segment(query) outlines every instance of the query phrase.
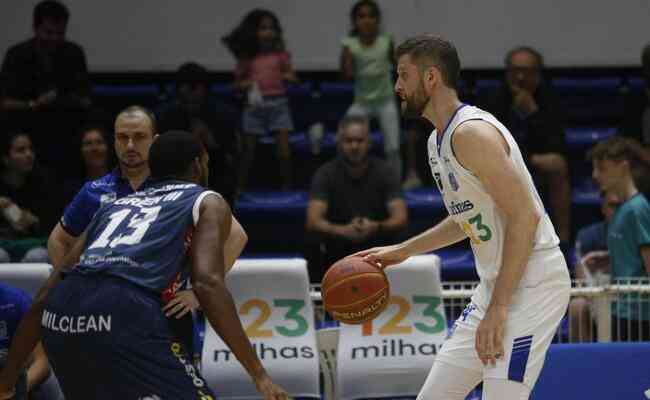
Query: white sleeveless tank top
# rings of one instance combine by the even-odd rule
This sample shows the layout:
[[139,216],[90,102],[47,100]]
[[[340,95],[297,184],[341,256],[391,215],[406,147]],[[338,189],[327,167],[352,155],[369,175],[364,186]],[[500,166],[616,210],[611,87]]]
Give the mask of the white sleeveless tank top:
[[444,203],[450,215],[469,237],[474,256],[478,275],[481,279],[490,281],[495,279],[501,266],[506,223],[503,216],[493,200],[477,177],[458,162],[452,148],[452,137],[456,128],[467,120],[482,120],[491,124],[502,134],[510,149],[509,157],[524,180],[533,196],[535,204],[543,214],[536,231],[531,259],[541,251],[556,248],[559,243],[559,239],[526,167],[518,146],[507,128],[489,113],[473,106],[462,105],[454,114],[442,134],[439,141],[437,130],[433,131],[428,141],[428,149],[430,166],[437,185],[442,195]]

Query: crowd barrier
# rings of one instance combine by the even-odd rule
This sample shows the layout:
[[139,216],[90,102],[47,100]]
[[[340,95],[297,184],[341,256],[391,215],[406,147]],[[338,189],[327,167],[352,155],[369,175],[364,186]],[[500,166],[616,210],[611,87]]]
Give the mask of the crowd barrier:
[[[477,282],[440,282],[440,258],[431,255],[411,258],[404,265],[387,271],[391,286],[390,307],[369,324],[340,326],[324,316],[319,289],[310,285],[304,259],[240,259],[227,277],[227,284],[233,294],[242,323],[264,365],[275,380],[286,388],[293,397],[345,400],[368,398],[415,397],[452,322],[461,313]],[[640,304],[638,313],[645,313],[650,305],[650,281],[636,279],[591,286],[575,281],[571,298],[582,297],[592,300],[596,343],[566,344],[571,338],[567,319],[559,328],[532,399],[579,398],[599,399],[624,398],[643,398],[643,392],[650,389],[650,342],[630,343],[611,343],[611,321],[616,318],[616,307],[626,301]],[[241,399],[258,398],[251,381],[212,328],[206,328],[202,355],[202,371],[208,383],[222,398]],[[51,272],[49,264],[0,264],[0,281],[23,289],[33,295]],[[640,320],[649,316],[638,314]]]

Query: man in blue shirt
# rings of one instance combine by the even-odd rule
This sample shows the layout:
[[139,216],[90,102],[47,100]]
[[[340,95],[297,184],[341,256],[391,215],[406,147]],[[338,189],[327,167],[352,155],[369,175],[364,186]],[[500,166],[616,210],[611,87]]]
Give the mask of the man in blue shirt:
[[[64,258],[71,250],[76,240],[86,229],[95,214],[101,206],[145,188],[150,184],[149,178],[150,172],[148,164],[149,149],[157,135],[157,126],[154,114],[146,108],[139,106],[131,106],[119,113],[115,121],[115,152],[119,166],[112,172],[96,180],[87,182],[67,207],[63,216],[50,235],[48,242],[48,252],[52,265],[61,265]],[[192,352],[192,316],[187,314],[198,307],[198,302],[191,291],[177,291],[182,287],[180,275],[177,281],[171,284],[169,289],[163,293],[163,298],[168,305],[166,309],[168,317],[174,317],[171,321],[177,328],[179,338],[183,340],[188,352]],[[239,255],[247,240],[246,234],[233,216],[231,233],[226,243],[227,253]],[[226,270],[231,269],[236,257],[226,260]]]
[[65,256],[71,249],[75,241],[85,230],[95,213],[102,205],[132,193],[146,186],[150,172],[147,164],[149,149],[156,135],[156,123],[153,114],[145,108],[137,106],[132,106],[121,112],[117,117],[115,123],[115,152],[120,166],[110,173],[96,180],[87,182],[67,207],[63,216],[50,235],[48,242],[48,250],[50,259],[53,265],[59,265]]
[[[575,246],[576,257],[575,274],[576,279],[590,281],[593,272],[601,272],[609,269],[609,255],[607,251],[607,226],[611,221],[616,210],[621,204],[620,198],[613,192],[603,193],[601,210],[605,220],[588,225],[580,229],[577,234]],[[576,297],[571,300],[569,308],[570,315],[569,320],[570,326],[569,331],[571,338],[571,342],[591,342],[593,338],[593,326],[591,312],[591,301],[584,297]]]
[[[0,283],[0,366],[2,366],[8,353],[9,346],[21,319],[27,312],[31,304],[31,298],[22,290]],[[32,360],[27,368],[22,381],[16,386],[16,398],[20,399],[46,380],[50,373],[50,367],[42,346],[39,342],[39,344],[32,353]]]
[[[593,177],[599,183],[601,190],[614,193],[623,201],[620,207],[616,210],[608,227],[607,239],[611,268],[612,279],[626,282],[644,280],[650,275],[650,204],[644,195],[637,190],[632,173],[638,162],[636,156],[639,144],[632,140],[619,137],[613,137],[598,144],[591,150],[589,155],[593,163]],[[631,294],[621,295],[612,303],[612,313],[614,320],[612,326],[612,335],[614,340],[650,340],[650,298],[646,295]]]

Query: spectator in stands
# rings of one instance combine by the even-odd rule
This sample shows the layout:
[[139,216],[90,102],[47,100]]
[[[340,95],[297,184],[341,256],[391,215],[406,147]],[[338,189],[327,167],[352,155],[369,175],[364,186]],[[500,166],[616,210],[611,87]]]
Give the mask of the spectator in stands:
[[[639,144],[633,139],[618,137],[612,137],[606,141],[599,143],[590,151],[589,156],[593,163],[593,176],[603,191],[611,192],[621,199],[621,206],[615,211],[607,230],[607,244],[611,267],[611,277],[616,280],[633,280],[650,276],[650,204],[644,195],[637,190],[632,174],[633,169],[638,162],[637,151]],[[613,303],[612,313],[615,318],[611,328],[614,340],[650,340],[650,296],[619,295],[618,300]]]
[[293,125],[287,95],[286,83],[299,81],[290,62],[290,53],[286,50],[279,19],[269,10],[255,9],[247,14],[241,23],[228,35],[223,38],[224,43],[238,60],[235,72],[235,85],[237,89],[246,93],[246,103],[243,113],[242,123],[245,136],[244,151],[240,166],[239,189],[245,190],[248,178],[248,174],[253,162],[255,149],[258,138],[270,132],[274,133],[282,190],[289,189],[292,181],[291,154],[289,143],[289,132],[293,129]]
[[177,97],[159,110],[161,132],[165,132],[169,130],[185,130],[199,135],[206,146],[210,157],[210,187],[223,195],[229,203],[233,206],[237,182],[237,161],[239,154],[239,137],[235,111],[229,106],[210,95],[210,81],[208,72],[204,67],[194,63],[186,63],[179,68],[176,74],[176,89]]
[[0,207],[2,214],[0,221],[0,259],[5,262],[13,261],[32,262],[47,262],[47,251],[45,247],[47,233],[56,224],[57,216],[60,211],[60,190],[53,181],[52,177],[43,169],[38,167],[30,136],[23,132],[14,132],[5,135],[1,149],[2,167],[0,174]]
[[80,131],[80,163],[77,170],[78,175],[66,181],[63,188],[65,203],[69,202],[87,181],[92,181],[101,177],[109,173],[113,163],[109,135],[105,127],[98,124],[84,125]]
[[[575,266],[575,278],[588,284],[595,283],[601,283],[599,277],[603,272],[610,273],[609,254],[607,250],[607,226],[611,221],[615,211],[620,205],[621,201],[615,193],[611,191],[603,194],[601,209],[604,217],[603,221],[597,222],[582,228],[578,232],[576,238],[575,251],[577,262]],[[570,330],[571,342],[591,342],[593,338],[592,328],[593,324],[591,312],[591,303],[588,298],[576,297],[571,300],[569,308],[570,314]]]
[[407,208],[402,194],[398,174],[385,161],[368,155],[370,144],[368,120],[362,116],[347,116],[341,121],[337,135],[339,156],[320,167],[313,177],[307,212],[306,229],[319,237],[323,252],[320,266],[311,268],[310,276],[312,280],[317,280],[324,271],[322,266],[328,266],[337,260],[356,251],[373,246],[394,241],[396,237],[407,225]]
[[641,57],[643,74],[645,79],[645,86],[638,91],[632,91],[625,97],[624,110],[624,117],[619,130],[624,136],[637,139],[642,145],[639,152],[639,156],[642,162],[635,172],[635,176],[639,189],[647,196],[650,192],[650,82],[650,43],[643,48]]
[[[92,105],[88,94],[90,89],[84,52],[80,46],[64,39],[69,18],[69,11],[62,3],[52,0],[45,0],[37,4],[33,12],[33,25],[34,37],[12,47],[7,51],[2,66],[3,87],[2,96],[2,107],[9,112],[9,122],[12,129],[27,128],[34,133],[35,145],[40,155],[48,156],[44,150],[48,150],[55,160],[72,154],[70,150],[73,138],[64,136],[60,132],[77,132],[80,113]],[[63,156],[58,151],[64,152]]]
[[483,99],[479,99],[482,107],[493,114],[506,125],[519,145],[525,160],[537,181],[548,187],[545,192],[549,196],[554,223],[565,255],[570,237],[570,212],[571,200],[570,177],[568,169],[566,139],[558,102],[550,87],[542,80],[543,59],[540,53],[533,48],[521,46],[509,51],[505,57],[506,71],[506,78],[503,86],[495,93],[490,93]]
[[[16,399],[49,400],[58,400],[63,399],[58,383],[51,373],[50,366],[42,345],[39,343],[32,353],[31,359],[24,372],[22,380],[16,388]],[[28,294],[19,289],[0,283],[0,371],[8,352],[10,344],[20,321],[27,312],[32,302]]]
[[391,35],[381,32],[380,28],[381,16],[381,11],[375,0],[359,0],[351,9],[350,16],[352,28],[349,35],[342,40],[341,71],[344,80],[354,80],[354,102],[347,112],[348,115],[360,115],[377,119],[384,137],[384,152],[389,165],[396,171],[401,179],[402,162],[400,154],[400,119],[393,87],[394,83],[392,75],[395,62],[393,55],[393,41]]

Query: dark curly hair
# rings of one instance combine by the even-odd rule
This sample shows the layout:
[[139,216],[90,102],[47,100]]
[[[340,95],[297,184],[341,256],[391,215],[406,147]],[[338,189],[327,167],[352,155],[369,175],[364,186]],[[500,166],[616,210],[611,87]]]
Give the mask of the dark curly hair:
[[237,58],[254,58],[260,51],[260,47],[257,36],[257,32],[260,25],[264,18],[269,18],[273,21],[274,28],[277,34],[274,42],[272,48],[277,51],[284,51],[285,47],[284,40],[282,35],[283,31],[277,16],[271,11],[264,9],[254,9],[247,14],[239,25],[230,33],[221,39],[224,44],[233,54]]
[[353,5],[350,12],[351,27],[350,34],[352,36],[358,36],[358,31],[355,24],[357,15],[358,15],[363,7],[368,7],[372,15],[377,18],[378,23],[382,22],[381,21],[381,11],[378,5],[375,1],[371,0],[360,0]]

